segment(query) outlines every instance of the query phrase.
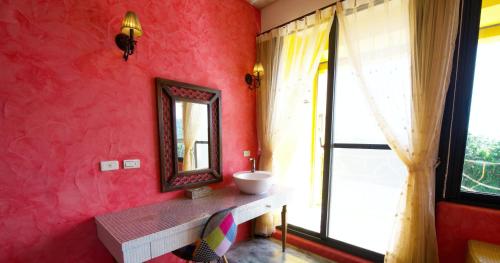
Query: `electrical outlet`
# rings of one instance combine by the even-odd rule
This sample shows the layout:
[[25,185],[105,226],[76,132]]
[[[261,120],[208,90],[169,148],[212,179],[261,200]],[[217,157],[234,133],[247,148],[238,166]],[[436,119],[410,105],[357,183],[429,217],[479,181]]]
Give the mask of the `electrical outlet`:
[[250,150],[246,150],[244,151],[243,152],[243,156],[246,157],[250,157],[251,153]]
[[133,169],[140,168],[140,160],[138,159],[134,159],[130,160],[123,160],[123,168],[126,169]]
[[110,161],[101,161],[100,163],[100,167],[101,171],[107,171],[118,170],[119,168],[119,162],[117,160],[114,160]]

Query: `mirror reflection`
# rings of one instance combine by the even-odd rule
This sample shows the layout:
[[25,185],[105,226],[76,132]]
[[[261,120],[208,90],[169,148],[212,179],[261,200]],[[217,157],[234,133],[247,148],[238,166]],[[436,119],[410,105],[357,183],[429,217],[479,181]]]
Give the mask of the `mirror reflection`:
[[176,101],[176,122],[178,169],[180,171],[189,171],[209,168],[209,151],[208,128],[208,106],[204,104],[181,101]]

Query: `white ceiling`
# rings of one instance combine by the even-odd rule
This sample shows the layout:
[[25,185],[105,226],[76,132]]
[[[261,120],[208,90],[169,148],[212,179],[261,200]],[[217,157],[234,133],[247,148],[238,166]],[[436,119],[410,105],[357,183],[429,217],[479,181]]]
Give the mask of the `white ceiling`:
[[259,9],[261,9],[267,6],[276,1],[277,0],[247,0],[248,2],[254,6]]

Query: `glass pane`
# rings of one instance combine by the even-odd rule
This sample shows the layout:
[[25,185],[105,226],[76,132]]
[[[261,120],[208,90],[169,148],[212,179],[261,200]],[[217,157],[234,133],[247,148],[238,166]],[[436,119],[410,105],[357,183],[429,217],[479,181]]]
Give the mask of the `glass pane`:
[[500,63],[500,17],[493,12],[496,8],[500,8],[500,4],[482,8],[481,25],[476,61],[473,91],[472,98],[468,134],[461,186],[461,190],[467,192],[473,192],[494,195],[500,195],[500,123],[498,119],[500,115],[500,108],[498,104],[500,97],[498,70]]
[[337,76],[335,89],[334,122],[334,133],[335,143],[350,143],[373,144],[386,144],[385,138],[377,124],[366,100],[353,74],[354,69],[345,63],[342,66],[337,68]]
[[205,169],[209,167],[208,160],[209,155],[208,148],[208,108],[206,104],[193,103],[191,102],[176,101],[176,124],[177,146],[177,153],[178,157],[177,164],[180,171],[187,171],[201,169]]
[[336,148],[333,152],[333,161],[331,185],[331,200],[329,230],[329,237],[373,251],[384,254],[392,236],[395,216],[405,180],[406,168],[394,153],[390,150],[342,149]]
[[[319,68],[317,80],[314,90],[309,101],[306,105],[310,105],[311,113],[311,126],[308,127],[311,141],[305,145],[310,148],[302,151],[311,151],[309,160],[297,159],[291,162],[288,166],[290,168],[289,173],[296,174],[286,177],[291,179],[290,182],[297,189],[296,196],[301,197],[295,199],[288,209],[288,220],[290,224],[319,233],[320,232],[322,193],[324,154],[324,149],[320,146],[324,143],[325,129],[326,109],[327,73],[327,63],[322,63]],[[308,162],[307,167],[308,171],[301,172],[304,162]]]

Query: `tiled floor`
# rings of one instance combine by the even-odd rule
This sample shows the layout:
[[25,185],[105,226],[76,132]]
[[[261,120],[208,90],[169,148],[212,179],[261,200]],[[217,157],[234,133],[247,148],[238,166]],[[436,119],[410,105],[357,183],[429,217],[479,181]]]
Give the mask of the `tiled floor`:
[[311,262],[324,263],[333,263],[333,261],[311,254],[306,251],[301,250],[294,247],[288,246],[285,253],[282,253],[281,248],[281,244],[272,239],[259,239],[261,238],[243,242],[235,246],[226,254],[228,259],[229,263],[307,263]]

